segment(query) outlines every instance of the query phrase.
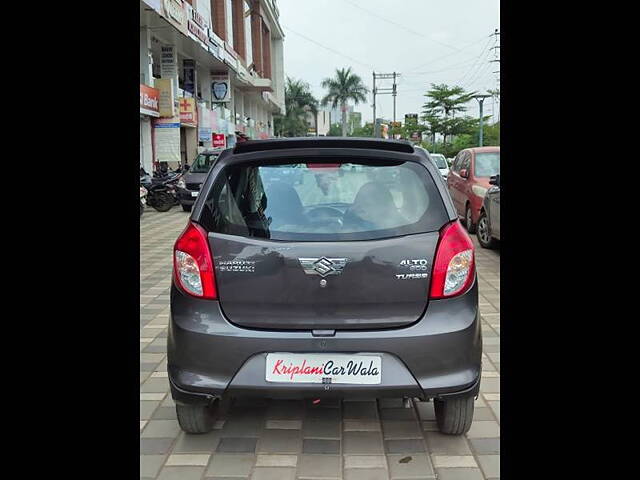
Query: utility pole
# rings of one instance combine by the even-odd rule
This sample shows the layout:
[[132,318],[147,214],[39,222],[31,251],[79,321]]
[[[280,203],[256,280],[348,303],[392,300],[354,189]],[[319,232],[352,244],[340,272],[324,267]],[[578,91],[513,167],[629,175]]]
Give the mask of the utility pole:
[[480,94],[472,96],[478,101],[479,105],[479,114],[480,118],[479,127],[479,146],[482,147],[483,145],[483,103],[485,98],[491,97],[491,95],[485,94]]
[[[393,97],[393,121],[396,122],[396,105],[397,87],[396,78],[402,74],[396,72],[390,73],[377,73],[373,72],[373,103],[374,125],[374,137],[377,137],[377,133],[376,110],[376,95],[387,94],[391,94]],[[390,88],[376,88],[376,79],[393,79],[393,86]]]
[[393,99],[393,121],[395,125],[396,119],[396,98],[397,94],[396,79],[396,72],[393,72],[393,89],[392,93]]
[[[494,33],[491,35],[495,37],[494,46],[490,49],[494,51],[494,59],[489,62],[493,63],[500,63],[500,59],[498,53],[500,46],[498,43],[498,38],[500,34],[498,29],[495,29]],[[501,70],[497,70],[492,73],[497,74],[496,81],[496,91],[499,91],[500,83],[500,79],[499,75]],[[496,95],[494,95],[492,99],[493,105],[492,111],[495,116],[495,101]],[[497,118],[499,119],[500,105],[498,105],[498,114]]]
[[376,88],[375,84],[376,76],[375,72],[373,72],[373,90],[372,88],[373,96],[373,137],[376,138],[377,136],[377,130],[376,111],[376,105],[375,101],[376,95]]

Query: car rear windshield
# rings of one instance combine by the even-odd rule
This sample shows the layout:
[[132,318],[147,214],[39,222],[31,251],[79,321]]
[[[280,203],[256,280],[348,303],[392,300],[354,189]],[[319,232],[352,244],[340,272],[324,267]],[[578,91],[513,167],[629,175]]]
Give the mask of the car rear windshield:
[[489,177],[496,175],[500,173],[500,152],[493,152],[491,153],[476,153],[475,170],[475,177]]
[[190,169],[190,172],[195,173],[207,173],[215,161],[218,156],[216,152],[215,154],[199,154],[194,161]]
[[367,240],[434,231],[439,230],[447,220],[444,204],[430,174],[424,166],[414,162],[383,162],[377,161],[353,163],[346,161],[329,164],[316,162],[271,164],[245,163],[225,167],[218,176],[207,197],[200,222],[210,231],[226,234],[265,238],[276,240],[313,241]]
[[447,168],[447,164],[444,156],[438,155],[433,155],[431,156],[435,163],[437,167],[437,168],[442,169]]

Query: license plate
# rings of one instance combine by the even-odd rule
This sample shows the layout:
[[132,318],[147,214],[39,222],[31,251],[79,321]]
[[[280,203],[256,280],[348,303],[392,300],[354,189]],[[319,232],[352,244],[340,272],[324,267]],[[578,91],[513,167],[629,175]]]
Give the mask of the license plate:
[[200,192],[194,191],[192,193],[191,191],[191,196],[193,197],[197,197],[199,193]]
[[381,384],[381,357],[349,354],[303,354],[281,353],[268,353],[266,361],[266,381],[284,383],[304,383],[357,384]]

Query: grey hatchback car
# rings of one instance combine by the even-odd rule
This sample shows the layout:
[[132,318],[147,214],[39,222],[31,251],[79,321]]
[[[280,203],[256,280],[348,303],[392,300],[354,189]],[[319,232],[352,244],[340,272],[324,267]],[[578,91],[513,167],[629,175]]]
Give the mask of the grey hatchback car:
[[441,174],[426,153],[402,141],[329,137],[247,141],[221,152],[202,186],[186,228],[175,243],[168,345],[168,376],[180,426],[187,433],[203,433],[211,430],[223,399],[243,396],[296,399],[393,397],[433,402],[440,432],[459,435],[469,430],[480,383],[482,346],[473,242],[459,221]]

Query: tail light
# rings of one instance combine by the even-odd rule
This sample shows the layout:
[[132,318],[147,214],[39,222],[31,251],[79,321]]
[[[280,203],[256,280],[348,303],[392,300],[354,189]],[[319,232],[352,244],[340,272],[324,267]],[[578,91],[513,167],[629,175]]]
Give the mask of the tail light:
[[452,297],[467,291],[474,279],[475,270],[474,247],[470,237],[458,220],[445,225],[441,231],[436,253],[432,276],[430,298],[435,299]]
[[207,238],[207,232],[199,225],[189,221],[189,223],[176,242],[174,248],[174,276],[176,284],[187,293],[193,296],[206,299],[217,299],[217,294],[213,261]]

